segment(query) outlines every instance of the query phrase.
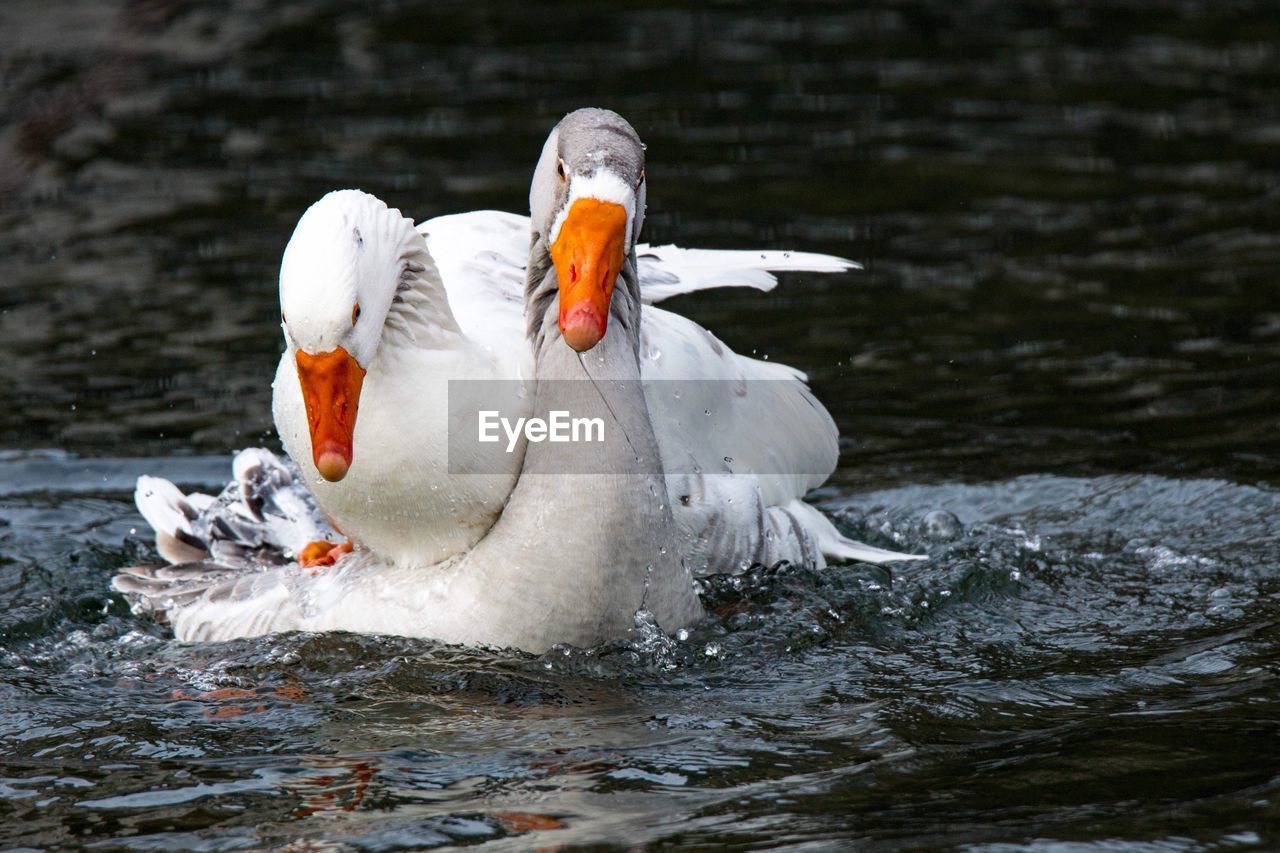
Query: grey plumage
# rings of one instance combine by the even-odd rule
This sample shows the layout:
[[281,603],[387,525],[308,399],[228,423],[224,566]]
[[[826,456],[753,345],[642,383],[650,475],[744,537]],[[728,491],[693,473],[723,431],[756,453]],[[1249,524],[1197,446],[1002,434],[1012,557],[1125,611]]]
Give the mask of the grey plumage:
[[634,249],[643,225],[645,201],[644,175],[645,149],[635,129],[619,114],[602,108],[583,108],[567,114],[551,132],[535,171],[530,193],[532,234],[530,257],[526,272],[526,313],[529,335],[535,352],[540,350],[549,333],[552,340],[559,337],[558,331],[553,331],[558,296],[548,237],[555,219],[569,202],[573,181],[588,180],[605,170],[636,192],[635,212],[630,224],[629,251],[610,305],[610,323],[622,324],[631,339],[638,325],[641,296]]
[[233,479],[217,497],[197,493],[186,496],[171,482],[155,477],[140,477],[135,494],[135,503],[156,532],[157,549],[170,564],[127,566],[113,579],[112,586],[128,598],[135,612],[162,616],[168,610],[190,601],[233,578],[290,564],[308,542],[320,539],[336,540],[339,536],[316,509],[313,497],[300,481],[291,462],[258,447],[239,452],[233,460]]

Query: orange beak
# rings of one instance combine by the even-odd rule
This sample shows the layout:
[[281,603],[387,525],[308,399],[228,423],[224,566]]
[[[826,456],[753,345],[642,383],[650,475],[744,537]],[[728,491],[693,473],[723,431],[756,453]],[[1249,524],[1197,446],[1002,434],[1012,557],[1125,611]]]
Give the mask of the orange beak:
[[296,353],[297,368],[309,426],[314,463],[321,476],[332,482],[340,481],[347,473],[353,458],[353,437],[362,383],[366,372],[344,348],[340,347],[314,356],[299,349]]
[[611,297],[617,277],[623,265],[627,212],[620,204],[582,197],[574,202],[550,251],[557,272],[559,285],[559,327],[566,342],[574,351],[583,352],[595,346],[605,335]]

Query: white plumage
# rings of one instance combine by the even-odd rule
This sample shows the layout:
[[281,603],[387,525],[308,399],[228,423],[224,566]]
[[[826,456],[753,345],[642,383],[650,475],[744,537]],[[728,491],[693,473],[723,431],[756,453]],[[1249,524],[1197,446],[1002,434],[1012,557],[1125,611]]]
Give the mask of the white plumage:
[[[774,270],[842,271],[857,266],[840,258],[808,253],[698,250],[637,245],[633,256],[636,294],[644,306],[635,332],[611,331],[599,349],[582,356],[623,368],[630,358],[643,384],[643,434],[651,429],[666,487],[655,505],[631,506],[637,499],[606,479],[556,489],[520,482],[522,453],[511,454],[508,468],[484,474],[454,473],[447,453],[448,382],[461,379],[536,380],[540,363],[561,365],[547,377],[577,370],[558,337],[535,350],[528,313],[531,257],[546,265],[545,225],[514,214],[486,211],[440,217],[417,226],[367,193],[344,191],[327,195],[304,215],[287,249],[280,282],[286,346],[274,384],[275,423],[298,473],[262,450],[246,451],[236,458],[236,482],[218,499],[183,495],[165,481],[142,477],[136,497],[166,559],[187,565],[126,570],[114,582],[145,610],[167,614],[180,638],[210,639],[298,628],[373,631],[540,648],[557,641],[588,643],[624,631],[635,604],[653,605],[665,627],[689,621],[698,609],[677,578],[792,560],[820,566],[826,557],[879,562],[914,558],[848,540],[801,498],[834,470],[838,453],[836,426],[795,369],[737,355],[700,325],[650,304],[683,293],[724,286],[775,287]],[[348,347],[365,371],[349,471],[338,483],[324,480],[313,465],[306,409],[294,364],[296,351],[307,345]],[[612,566],[562,566],[554,554],[529,552],[559,508],[586,494],[603,513],[616,503],[619,517],[671,517],[670,544],[683,567],[657,570],[672,580],[644,584],[640,600],[606,583],[631,583],[625,564],[652,544],[646,530],[621,531],[619,542],[637,542],[628,552],[593,534],[581,546],[600,551],[564,557]],[[361,547],[330,569],[310,571],[281,561],[327,531],[324,514]],[[614,339],[634,334],[631,351]]]

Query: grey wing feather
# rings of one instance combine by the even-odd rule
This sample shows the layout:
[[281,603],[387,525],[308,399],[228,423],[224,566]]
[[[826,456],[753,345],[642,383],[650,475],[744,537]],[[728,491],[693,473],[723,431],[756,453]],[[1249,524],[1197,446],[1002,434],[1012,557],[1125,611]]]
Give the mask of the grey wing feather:
[[156,548],[168,564],[125,566],[111,584],[129,599],[135,612],[176,619],[176,611],[197,600],[229,593],[250,577],[255,585],[268,570],[290,565],[307,542],[323,539],[336,540],[339,535],[324,518],[291,463],[263,448],[249,448],[237,454],[233,461],[234,478],[217,497],[196,493],[187,495],[171,482],[158,477],[140,476],[135,492],[135,504],[156,533]]

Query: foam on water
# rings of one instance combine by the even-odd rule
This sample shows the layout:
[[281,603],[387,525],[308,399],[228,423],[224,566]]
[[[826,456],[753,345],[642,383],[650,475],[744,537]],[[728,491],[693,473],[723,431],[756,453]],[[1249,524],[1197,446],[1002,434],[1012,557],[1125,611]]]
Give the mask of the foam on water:
[[[492,841],[518,848],[602,841],[628,846],[1105,850],[1280,848],[1276,596],[1280,291],[1277,17],[1267,4],[931,0],[834,4],[646,4],[467,2],[356,4],[335,0],[185,2],[1,2],[0,165],[0,787],[5,845],[61,848],[103,842],[152,850],[310,845],[381,849]],[[704,291],[673,304],[734,348],[804,369],[843,432],[841,467],[818,496],[854,537],[935,557],[903,567],[782,568],[704,582],[710,618],[675,638],[657,633],[642,612],[632,641],[532,657],[385,638],[297,635],[209,646],[179,644],[106,590],[114,570],[152,555],[129,494],[140,472],[216,493],[233,447],[272,445],[269,383],[281,350],[277,287],[281,249],[301,212],[327,190],[358,185],[419,219],[470,209],[524,210],[531,166],[550,126],[568,110],[599,102],[625,113],[649,144],[647,236],[654,244],[823,251],[865,262],[859,274],[781,276],[776,291]]]
[[[934,839],[949,839],[978,791],[1017,783],[1027,790],[1014,798],[1049,817],[1068,803],[1120,818],[1121,790],[1064,788],[1095,760],[1122,760],[1131,768],[1180,770],[1179,789],[1266,782],[1262,769],[1214,749],[1234,728],[1246,733],[1276,703],[1269,659],[1276,652],[1280,497],[1274,490],[1217,481],[1137,477],[1069,478],[1039,476],[994,483],[915,486],[843,498],[828,505],[854,537],[930,551],[931,561],[893,568],[849,564],[818,572],[785,566],[703,581],[709,619],[672,638],[640,611],[635,638],[592,649],[556,649],[540,657],[392,638],[292,635],[213,645],[177,644],[158,626],[136,618],[105,587],[112,570],[146,550],[127,496],[45,492],[42,526],[12,524],[30,508],[28,498],[0,498],[6,528],[0,731],[9,771],[0,791],[32,837],[57,838],[83,814],[100,815],[89,836],[132,826],[159,847],[179,842],[166,825],[257,845],[334,835],[362,844],[435,843],[553,830],[566,840],[618,833],[637,838],[734,838],[729,825],[789,826],[790,838],[824,837],[844,824],[822,802],[862,803],[861,833],[892,838],[909,816]],[[346,815],[336,825],[291,825],[286,817],[304,812]],[[1003,773],[969,776],[967,794],[944,779],[998,765]],[[925,796],[929,784],[952,793],[941,804]],[[896,800],[889,813],[872,807],[886,796]]]

